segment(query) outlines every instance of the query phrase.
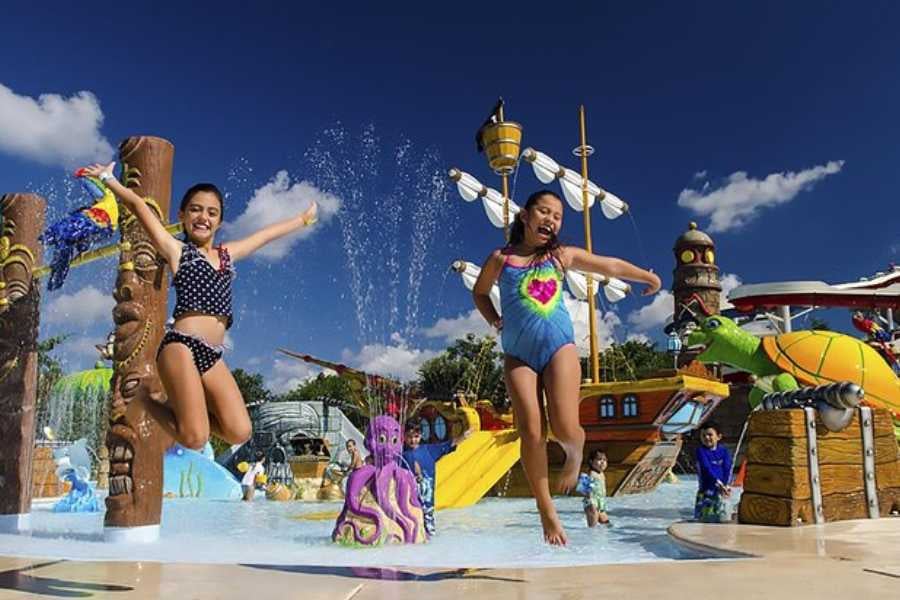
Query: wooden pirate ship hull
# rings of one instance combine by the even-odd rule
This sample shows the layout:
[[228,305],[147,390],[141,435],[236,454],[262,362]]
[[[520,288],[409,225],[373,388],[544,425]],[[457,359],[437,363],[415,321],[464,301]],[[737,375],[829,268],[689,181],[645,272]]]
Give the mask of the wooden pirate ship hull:
[[[729,393],[729,386],[716,380],[674,370],[664,376],[634,381],[584,384],[581,389],[580,420],[586,434],[584,461],[595,448],[606,452],[609,464],[606,477],[609,496],[649,492],[655,489],[674,465],[681,448],[681,434],[697,428]],[[516,497],[531,496],[522,466],[517,464],[494,489],[495,494]],[[551,487],[565,462],[565,453],[552,439],[548,446]]]

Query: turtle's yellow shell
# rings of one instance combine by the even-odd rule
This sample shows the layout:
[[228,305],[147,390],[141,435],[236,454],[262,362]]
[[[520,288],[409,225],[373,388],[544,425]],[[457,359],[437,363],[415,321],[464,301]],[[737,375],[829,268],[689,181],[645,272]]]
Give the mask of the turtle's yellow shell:
[[844,381],[854,382],[861,386],[865,393],[866,404],[888,408],[895,416],[900,416],[900,381],[882,357],[872,348],[858,339],[837,332],[817,331],[801,331],[762,338],[763,347],[767,355],[779,368],[795,377],[800,384],[813,386]]

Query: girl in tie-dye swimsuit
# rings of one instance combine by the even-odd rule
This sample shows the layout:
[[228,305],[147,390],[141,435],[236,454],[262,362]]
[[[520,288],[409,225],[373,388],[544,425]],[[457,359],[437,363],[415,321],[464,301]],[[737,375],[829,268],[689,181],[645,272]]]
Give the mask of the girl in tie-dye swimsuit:
[[[572,322],[565,305],[563,273],[571,268],[647,283],[646,295],[658,291],[661,280],[654,274],[617,258],[596,256],[579,248],[560,245],[556,237],[562,222],[563,204],[554,192],[543,190],[531,195],[512,226],[508,246],[493,252],[485,262],[473,291],[476,307],[488,322],[502,332],[506,382],[521,440],[522,462],[541,517],[546,542],[560,546],[568,542],[550,495],[542,395],[546,394],[550,429],[567,456],[559,481],[560,491],[566,492],[574,488],[581,466],[584,440],[578,410],[581,373]],[[492,286],[499,281],[502,319],[489,299]]]
[[522,266],[511,264],[512,249],[505,248],[501,251],[504,257],[504,264],[499,280],[502,313],[504,317],[501,335],[504,353],[519,360],[529,366],[536,373],[541,374],[555,353],[565,345],[574,344],[574,331],[570,316],[563,300],[562,288],[563,282],[562,271],[554,257],[549,256],[537,262]]

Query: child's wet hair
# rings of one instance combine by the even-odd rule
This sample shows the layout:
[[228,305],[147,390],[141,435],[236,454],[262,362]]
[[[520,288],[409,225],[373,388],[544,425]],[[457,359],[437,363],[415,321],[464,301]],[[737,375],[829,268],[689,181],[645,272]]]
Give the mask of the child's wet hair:
[[414,421],[408,421],[405,425],[404,429],[405,433],[421,433],[421,429],[419,424]]
[[593,461],[600,457],[607,458],[606,454],[603,450],[594,448],[589,454],[588,457],[588,464],[593,463]]
[[701,432],[708,429],[713,429],[718,435],[722,435],[721,429],[718,423],[715,421],[710,420],[705,422],[700,426],[699,431]]
[[[525,230],[524,223],[521,219],[521,211],[513,220],[510,232],[508,247],[516,246],[523,241],[525,236]],[[537,202],[542,196],[550,196],[562,203],[560,196],[551,190],[543,189],[531,194],[522,208],[522,212],[529,211]],[[541,256],[554,253],[561,247],[559,240],[555,232],[549,241],[542,247],[538,249],[537,254]]]
[[220,206],[220,220],[224,215],[224,202],[222,193],[217,186],[211,183],[197,183],[189,188],[185,193],[181,201],[180,208],[179,210],[183,212],[187,207],[189,202],[197,193],[206,192],[215,195],[219,202]]

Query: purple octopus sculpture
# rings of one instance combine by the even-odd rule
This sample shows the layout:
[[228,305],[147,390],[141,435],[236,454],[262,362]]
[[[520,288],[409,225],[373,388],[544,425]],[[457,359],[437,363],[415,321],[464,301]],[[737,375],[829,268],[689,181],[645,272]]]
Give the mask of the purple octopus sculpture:
[[418,495],[416,481],[412,473],[400,465],[402,453],[402,434],[400,424],[391,416],[383,415],[371,419],[366,433],[365,447],[369,450],[373,464],[366,464],[351,472],[348,480],[344,506],[337,520],[332,536],[335,542],[348,545],[379,545],[389,543],[422,543],[426,541],[423,512]]

